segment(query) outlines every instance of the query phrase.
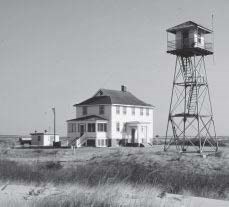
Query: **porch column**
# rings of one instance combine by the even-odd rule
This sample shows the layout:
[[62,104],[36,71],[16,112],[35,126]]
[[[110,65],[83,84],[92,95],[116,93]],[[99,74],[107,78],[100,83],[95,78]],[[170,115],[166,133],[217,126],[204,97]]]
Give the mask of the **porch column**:
[[139,139],[140,135],[139,125],[137,125],[137,137],[139,147],[140,145]]
[[95,124],[95,133],[94,131],[95,135],[95,147],[99,147],[98,142],[97,136],[98,130],[98,123],[96,119]]

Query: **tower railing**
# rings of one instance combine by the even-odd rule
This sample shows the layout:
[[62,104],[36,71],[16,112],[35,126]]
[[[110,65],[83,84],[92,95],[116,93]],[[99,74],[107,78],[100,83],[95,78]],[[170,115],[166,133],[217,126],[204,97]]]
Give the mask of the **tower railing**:
[[167,43],[167,51],[171,51],[185,49],[191,49],[198,48],[203,49],[208,51],[213,52],[213,44],[210,42],[203,41],[197,37],[198,38],[188,38],[172,40],[168,40]]

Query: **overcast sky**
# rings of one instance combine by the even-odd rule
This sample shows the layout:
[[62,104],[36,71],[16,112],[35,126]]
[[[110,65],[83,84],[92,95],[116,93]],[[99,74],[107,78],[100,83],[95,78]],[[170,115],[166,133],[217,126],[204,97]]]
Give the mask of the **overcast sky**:
[[211,56],[206,58],[206,63],[216,126],[217,135],[229,135],[229,80],[228,54],[229,48],[229,0],[212,1],[190,0],[157,1],[151,0],[48,0],[0,0],[0,134],[29,134],[35,130],[40,131],[45,129],[52,130],[52,113],[51,108],[55,105],[57,116],[57,131],[62,135],[66,135],[66,120],[75,117],[74,104],[92,96],[100,88],[119,89],[122,84],[126,85],[129,91],[141,99],[156,106],[154,119],[155,134],[165,135],[175,60],[175,56],[166,54],[166,29],[182,22],[192,20],[207,27],[211,27],[211,16],[213,12],[215,19],[215,65]]

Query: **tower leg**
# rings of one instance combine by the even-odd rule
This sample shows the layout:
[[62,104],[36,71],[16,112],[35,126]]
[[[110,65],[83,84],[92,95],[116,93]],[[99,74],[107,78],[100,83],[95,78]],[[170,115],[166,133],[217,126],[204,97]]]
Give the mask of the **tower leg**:
[[189,149],[194,152],[203,153],[206,151],[218,151],[218,143],[215,130],[215,126],[213,118],[212,107],[205,66],[204,56],[193,56],[189,57],[183,56],[177,56],[176,60],[171,97],[169,111],[164,147],[164,151],[166,151],[172,146],[176,145],[176,150],[185,152]]
[[166,134],[164,146],[164,151],[168,151],[167,150],[171,144],[173,140],[174,136],[174,135],[171,137],[170,138],[168,132],[171,119],[171,112],[173,100],[174,90],[175,85],[174,84],[176,77],[177,67],[178,61],[178,57],[176,57],[175,70],[173,80],[172,92],[171,97],[169,109],[168,121],[167,122]]

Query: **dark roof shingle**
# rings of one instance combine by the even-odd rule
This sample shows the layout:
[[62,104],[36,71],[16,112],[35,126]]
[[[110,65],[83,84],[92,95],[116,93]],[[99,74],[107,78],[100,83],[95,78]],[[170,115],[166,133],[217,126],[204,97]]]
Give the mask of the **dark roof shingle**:
[[153,106],[150,104],[148,104],[142,101],[136,97],[131,93],[127,91],[121,91],[104,89],[100,89],[93,97],[86,100],[78,104],[73,105],[75,106],[86,105],[105,104],[119,104],[128,105],[147,106]]
[[211,30],[196,23],[192,21],[189,21],[185,22],[181,24],[177,25],[166,30],[168,32],[174,33],[174,35],[177,31],[181,30],[195,27],[196,29],[197,27],[200,28],[204,33],[209,34],[207,33],[212,33],[212,30]]

